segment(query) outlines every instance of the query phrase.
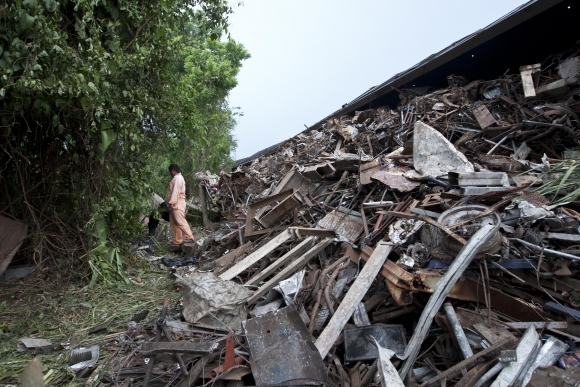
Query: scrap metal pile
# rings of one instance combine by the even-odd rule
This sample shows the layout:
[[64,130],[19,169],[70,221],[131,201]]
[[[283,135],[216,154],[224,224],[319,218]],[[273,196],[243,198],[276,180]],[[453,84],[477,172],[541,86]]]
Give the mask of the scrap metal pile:
[[[576,345],[580,344],[580,205],[580,170],[578,166],[580,126],[580,57],[575,53],[551,57],[545,63],[523,66],[518,73],[490,81],[471,81],[451,75],[447,89],[412,88],[399,90],[399,107],[380,107],[329,120],[324,127],[303,132],[271,152],[237,167],[233,172],[203,178],[212,203],[222,216],[220,229],[198,242],[195,264],[175,269],[183,294],[183,311],[174,311],[174,320],[159,319],[157,341],[140,344],[131,360],[108,376],[111,382],[127,381],[130,368],[148,364],[146,381],[133,374],[132,385],[291,385],[366,386],[519,386],[543,384],[531,376],[537,368],[556,365],[577,373]],[[160,342],[161,337],[178,339],[181,344]]]

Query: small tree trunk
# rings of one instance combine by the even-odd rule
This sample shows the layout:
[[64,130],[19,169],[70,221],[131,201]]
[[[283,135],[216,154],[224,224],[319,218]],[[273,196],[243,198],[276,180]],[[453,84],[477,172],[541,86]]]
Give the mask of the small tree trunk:
[[208,208],[206,198],[205,188],[201,182],[199,185],[200,203],[200,205],[202,213],[203,226],[208,228],[210,224],[208,214]]

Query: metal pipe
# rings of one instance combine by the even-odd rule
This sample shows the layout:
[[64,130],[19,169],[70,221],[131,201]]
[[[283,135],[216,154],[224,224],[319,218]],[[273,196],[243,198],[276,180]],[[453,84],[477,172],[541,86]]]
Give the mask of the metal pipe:
[[480,387],[497,375],[504,368],[504,364],[500,362],[499,362],[487,372],[475,383],[473,387]]
[[473,356],[473,352],[470,346],[466,336],[460,323],[454,310],[453,306],[449,303],[445,303],[444,308],[448,319],[451,325],[461,351],[463,355],[464,359],[466,359]]
[[415,362],[421,346],[428,332],[434,317],[441,307],[450,291],[482,246],[493,236],[494,236],[499,228],[499,224],[484,224],[467,242],[461,250],[445,274],[439,281],[422,314],[412,337],[403,356],[396,355],[401,359],[405,360],[401,369],[399,372],[402,379],[405,378]]
[[493,153],[501,144],[507,140],[509,136],[505,136],[492,147],[487,153],[487,155],[489,155]]
[[517,238],[510,238],[511,241],[516,241],[525,246],[535,251],[542,252],[546,255],[550,255],[560,257],[577,261],[580,261],[580,257],[573,255],[565,253],[560,252],[555,250],[547,249],[533,244]]

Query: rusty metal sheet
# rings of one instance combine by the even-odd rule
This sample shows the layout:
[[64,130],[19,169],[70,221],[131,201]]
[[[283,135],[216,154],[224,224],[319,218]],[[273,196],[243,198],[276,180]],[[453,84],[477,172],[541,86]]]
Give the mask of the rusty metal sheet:
[[[531,304],[519,299],[506,294],[499,290],[491,288],[491,307],[496,310],[519,321],[536,321],[540,318],[546,318],[550,316],[539,308]],[[454,286],[448,296],[450,298],[466,301],[478,302],[485,304],[484,290],[482,286],[466,278],[461,278]],[[420,291],[432,293],[437,283],[441,277],[441,274],[427,270],[417,270],[416,275],[417,287]]]
[[334,211],[329,213],[322,219],[318,223],[318,227],[335,231],[338,235],[342,236],[352,243],[356,241],[363,231],[363,225],[361,221],[358,221],[344,214]]
[[418,182],[408,179],[400,174],[391,173],[387,171],[379,171],[372,175],[372,179],[378,180],[389,187],[396,189],[401,192],[408,192],[420,186],[420,182]]
[[377,161],[371,161],[373,162],[366,163],[361,165],[360,172],[360,180],[361,184],[366,185],[372,183],[371,177],[377,172],[380,171],[380,163]]
[[494,117],[493,117],[488,109],[485,105],[481,105],[473,110],[473,113],[479,124],[482,129],[484,129],[497,122],[496,121]]
[[399,287],[387,280],[384,280],[390,293],[394,300],[397,305],[402,306],[411,305],[413,302],[413,296],[412,291]]
[[0,215],[0,275],[2,275],[11,262],[13,257],[20,247],[27,234],[27,225],[18,221],[13,220]]
[[317,385],[326,382],[326,368],[322,358],[315,346],[313,338],[293,304],[285,308],[245,321],[243,326],[250,351],[250,362],[254,378],[257,386],[268,386],[284,384]]
[[[413,298],[413,293],[420,292],[433,293],[436,286],[442,275],[434,270],[419,270],[412,274],[398,266],[394,262],[387,260],[383,266],[381,273],[385,278],[385,282],[391,294],[398,305],[408,305],[412,303]],[[515,318],[520,321],[538,321],[539,318],[548,316],[543,310],[535,306],[524,301],[508,295],[496,289],[491,288],[491,302],[492,308],[507,315]],[[485,304],[484,290],[482,286],[466,278],[460,278],[449,293],[448,297],[459,300],[478,302]],[[361,257],[365,259],[364,253]]]

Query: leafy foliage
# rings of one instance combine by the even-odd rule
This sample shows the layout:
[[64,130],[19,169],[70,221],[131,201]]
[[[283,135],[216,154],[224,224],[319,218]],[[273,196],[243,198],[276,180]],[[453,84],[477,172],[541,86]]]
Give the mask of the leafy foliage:
[[199,168],[217,169],[228,160],[230,151],[235,144],[232,139],[233,114],[227,105],[227,94],[234,86],[241,61],[249,56],[242,46],[231,40],[218,40],[227,30],[227,18],[230,10],[225,0],[186,0],[153,2],[133,0],[18,0],[0,2],[0,163],[1,177],[0,212],[30,224],[32,232],[28,242],[29,250],[37,263],[65,256],[71,265],[79,256],[93,268],[93,279],[123,277],[119,248],[124,240],[140,233],[139,214],[147,213],[152,187],[163,195],[169,161],[179,163],[192,172]]

